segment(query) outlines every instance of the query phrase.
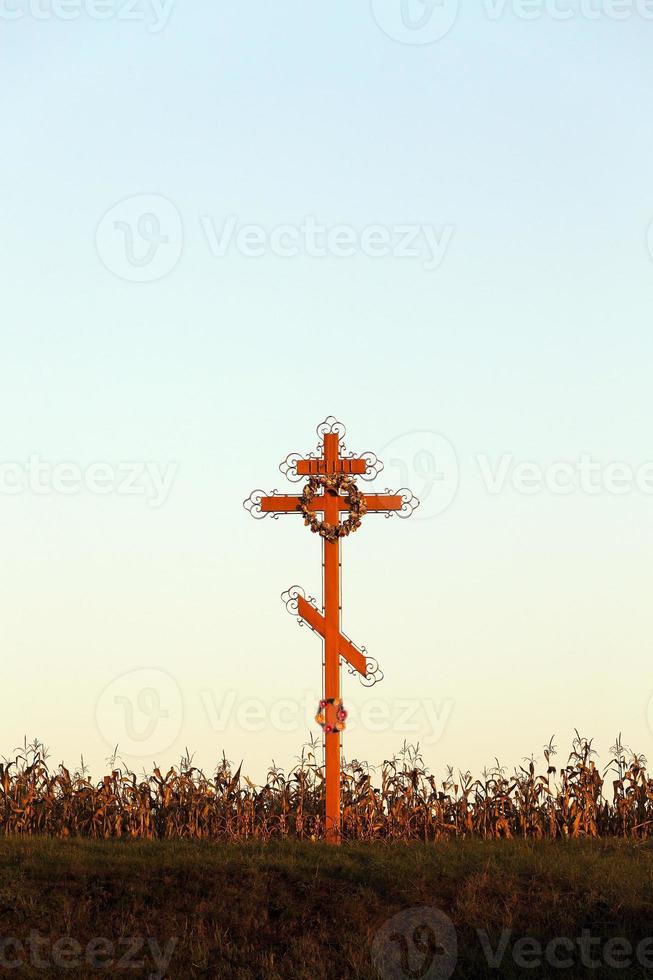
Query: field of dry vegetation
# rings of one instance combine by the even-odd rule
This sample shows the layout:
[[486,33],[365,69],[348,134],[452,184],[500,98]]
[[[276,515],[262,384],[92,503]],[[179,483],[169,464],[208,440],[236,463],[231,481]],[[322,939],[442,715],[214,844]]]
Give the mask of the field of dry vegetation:
[[[478,777],[449,770],[439,780],[425,768],[418,749],[405,745],[399,755],[376,770],[355,760],[343,766],[343,840],[369,842],[446,841],[471,838],[490,839],[504,838],[553,839],[612,837],[646,840],[653,835],[653,778],[648,774],[644,757],[628,751],[618,739],[605,766],[600,768],[590,741],[577,734],[565,763],[558,768],[553,742],[544,748],[544,766],[529,759],[511,773],[498,765]],[[0,833],[7,835],[43,835],[56,837],[164,839],[202,839],[232,841],[293,839],[311,841],[323,838],[323,775],[316,744],[305,747],[295,767],[288,772],[271,768],[265,785],[258,786],[224,758],[210,776],[193,766],[190,757],[165,773],[158,769],[138,776],[114,759],[110,774],[97,782],[82,767],[76,771],[50,765],[43,745],[37,741],[18,750],[0,765]]]

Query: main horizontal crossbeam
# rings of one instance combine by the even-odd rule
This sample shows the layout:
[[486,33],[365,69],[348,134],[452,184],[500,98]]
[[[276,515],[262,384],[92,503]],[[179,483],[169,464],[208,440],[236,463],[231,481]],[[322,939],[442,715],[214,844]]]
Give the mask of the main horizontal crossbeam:
[[[286,513],[301,512],[300,503],[300,497],[296,495],[276,495],[262,497],[260,503],[261,510],[265,513]],[[364,494],[366,512],[384,512],[400,510],[404,503],[403,499],[400,495],[378,494]],[[308,505],[309,509],[316,512],[324,512],[326,495],[322,494],[312,498]],[[350,506],[350,498],[344,495],[338,497],[340,511],[347,511]]]
[[[261,510],[266,513],[286,513],[301,512],[299,504],[300,498],[296,495],[278,495],[262,497],[260,503]],[[317,496],[309,502],[309,509],[313,511],[321,511],[324,507],[321,496]]]

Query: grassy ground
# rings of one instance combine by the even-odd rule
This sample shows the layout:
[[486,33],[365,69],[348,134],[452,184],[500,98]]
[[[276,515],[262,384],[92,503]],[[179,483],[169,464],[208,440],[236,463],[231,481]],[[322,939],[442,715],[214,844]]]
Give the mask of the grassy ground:
[[[308,980],[379,977],[383,980],[454,977],[653,977],[653,939],[639,948],[640,966],[634,945],[653,935],[653,846],[616,841],[580,842],[471,841],[444,845],[353,845],[340,848],[287,842],[264,845],[232,845],[195,842],[98,842],[31,838],[0,840],[0,972],[21,976],[117,976],[261,978],[272,980]],[[500,963],[492,967],[483,951],[502,947],[506,947]],[[556,936],[562,940],[547,953],[537,950]],[[457,937],[457,953],[444,913],[453,923]]]

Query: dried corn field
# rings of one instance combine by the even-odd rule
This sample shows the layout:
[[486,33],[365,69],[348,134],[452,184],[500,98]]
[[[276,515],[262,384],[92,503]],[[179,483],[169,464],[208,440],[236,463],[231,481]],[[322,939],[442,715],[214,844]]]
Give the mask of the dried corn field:
[[[440,781],[425,768],[418,748],[405,745],[399,755],[376,770],[355,760],[343,766],[343,837],[350,841],[440,841],[453,839],[621,837],[643,839],[653,836],[653,779],[647,772],[645,759],[623,748],[619,739],[604,770],[599,767],[591,741],[576,735],[566,764],[559,769],[553,764],[556,750],[551,742],[544,750],[544,773],[531,759],[510,773],[498,765],[478,778],[450,769]],[[318,761],[318,745],[306,746],[295,767],[287,773],[273,766],[264,785],[259,787],[223,758],[211,777],[193,766],[189,756],[164,774],[158,769],[139,776],[114,759],[111,774],[93,782],[83,766],[77,771],[50,767],[42,743],[26,745],[0,764],[0,831],[5,835],[47,835],[55,837],[233,840],[287,838],[314,840],[323,836],[323,770]]]

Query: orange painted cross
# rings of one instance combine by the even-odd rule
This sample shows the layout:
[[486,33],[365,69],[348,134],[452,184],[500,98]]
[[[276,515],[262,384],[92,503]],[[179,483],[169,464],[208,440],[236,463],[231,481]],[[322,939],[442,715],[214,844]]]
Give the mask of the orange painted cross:
[[[396,514],[407,518],[419,503],[409,490],[401,490],[396,493],[362,494],[353,482],[356,476],[369,480],[374,478],[383,466],[372,452],[357,457],[352,454],[345,455],[344,426],[330,416],[316,429],[322,440],[318,447],[319,456],[311,454],[305,459],[293,453],[279,468],[295,483],[306,476],[308,484],[301,496],[254,491],[243,506],[256,518],[297,513],[323,538],[323,613],[319,612],[301,593],[297,587],[285,594],[288,606],[324,640],[324,700],[331,705],[340,701],[340,662],[342,657],[363,678],[372,679],[370,661],[341,631],[340,565],[340,539],[357,528],[361,517],[370,513]],[[340,731],[325,729],[326,833],[329,840],[339,842],[341,833],[340,760]],[[341,514],[350,511],[349,526],[341,520]],[[318,513],[323,515],[323,521],[312,520]],[[351,526],[354,513],[357,521]]]

